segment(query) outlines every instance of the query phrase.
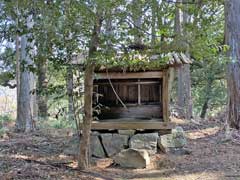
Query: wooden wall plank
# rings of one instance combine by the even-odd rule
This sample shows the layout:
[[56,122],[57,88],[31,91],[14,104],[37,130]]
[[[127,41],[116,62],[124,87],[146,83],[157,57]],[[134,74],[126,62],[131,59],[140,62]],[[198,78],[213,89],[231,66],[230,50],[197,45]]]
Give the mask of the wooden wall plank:
[[163,74],[163,72],[161,71],[149,71],[145,72],[129,72],[125,73],[121,72],[114,72],[104,73],[100,72],[96,73],[96,75],[95,79],[140,79],[157,78],[162,78]]
[[100,120],[109,119],[128,118],[146,118],[150,120],[150,119],[155,118],[162,118],[162,112],[161,105],[159,104],[157,105],[140,105],[130,106],[130,108],[127,104],[128,108],[127,109],[123,107],[110,107],[104,110],[103,108],[102,112],[98,115],[98,117]]

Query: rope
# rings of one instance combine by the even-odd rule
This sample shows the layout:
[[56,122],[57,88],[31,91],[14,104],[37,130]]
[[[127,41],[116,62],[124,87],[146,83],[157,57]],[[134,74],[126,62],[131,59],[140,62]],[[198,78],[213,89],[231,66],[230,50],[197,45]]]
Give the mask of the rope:
[[114,88],[114,87],[109,77],[108,70],[109,69],[106,70],[109,83],[115,95],[124,108],[128,109],[127,108],[127,107],[121,99]]

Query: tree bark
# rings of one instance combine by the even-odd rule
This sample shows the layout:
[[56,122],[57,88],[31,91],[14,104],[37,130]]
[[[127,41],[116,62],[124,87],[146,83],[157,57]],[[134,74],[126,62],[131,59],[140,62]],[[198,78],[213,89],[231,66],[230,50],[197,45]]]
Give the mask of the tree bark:
[[136,30],[136,32],[134,36],[134,43],[137,44],[142,44],[142,38],[141,31],[139,29],[141,28],[142,22],[142,10],[140,2],[136,0],[133,0],[132,2],[135,7],[132,15],[133,17],[134,27]]
[[37,96],[38,108],[38,115],[40,119],[46,120],[48,116],[48,108],[47,104],[48,100],[47,93],[47,60],[43,58],[41,58],[38,64],[38,92]]
[[[177,73],[178,77],[177,88],[177,103],[179,115],[184,118],[189,119],[192,117],[192,106],[191,87],[191,82],[190,65],[186,64],[188,65],[182,65],[182,66],[178,68]],[[182,1],[183,0],[178,0],[176,4],[175,23],[175,29],[177,44],[180,47],[183,43],[181,39],[182,36],[187,35],[187,32],[185,32],[184,24],[186,23],[187,19],[187,13],[182,11],[179,6]],[[184,53],[188,54],[188,50]]]
[[205,100],[203,104],[200,116],[201,118],[205,118],[205,117],[207,113],[209,102],[211,98],[212,86],[213,80],[210,78],[208,78],[208,79],[205,91],[206,92],[205,96]]
[[93,87],[93,83],[94,65],[92,64],[88,64],[85,71],[84,84],[84,113],[85,115],[83,120],[83,124],[82,135],[80,139],[80,152],[78,164],[80,169],[83,170],[89,168],[90,165],[89,160],[90,154],[89,156],[90,139],[91,125],[93,116],[92,109],[92,103]]
[[151,46],[153,47],[155,46],[156,38],[156,20],[157,16],[156,18],[157,14],[158,2],[156,0],[152,0],[151,5],[152,12],[151,27]]
[[72,67],[71,65],[67,67],[67,75],[66,82],[67,88],[68,104],[68,120],[71,121],[74,119],[74,110],[73,101],[74,103],[73,96],[73,72]]
[[[19,86],[17,102],[17,118],[15,128],[18,131],[24,132],[29,132],[35,130],[35,119],[37,114],[36,111],[36,97],[35,80],[34,75],[31,71],[29,67],[33,66],[34,64],[32,59],[31,59],[33,43],[29,41],[31,34],[29,33],[21,36],[21,55],[19,61],[20,67],[19,78],[19,82],[20,80]],[[34,26],[33,17],[31,14],[27,17],[26,21],[26,25],[28,30],[29,30]]]
[[240,128],[240,34],[239,36],[240,28],[240,1],[238,0],[226,0],[225,3],[225,40],[227,45],[229,45],[229,50],[227,54],[229,58],[228,68],[227,73],[228,97],[228,115],[227,119],[230,126],[230,127],[238,129]]
[[92,99],[93,93],[93,86],[94,70],[95,66],[93,60],[92,60],[96,53],[99,42],[99,36],[101,29],[102,23],[102,19],[101,15],[97,11],[96,16],[96,21],[94,26],[91,40],[89,50],[89,56],[85,71],[84,78],[84,113],[85,115],[83,120],[83,124],[82,135],[80,139],[80,152],[78,161],[78,165],[79,169],[83,170],[89,168],[90,166],[89,160],[90,154],[89,156],[90,139],[91,125],[93,117]]
[[18,106],[17,110],[16,130],[22,132],[28,132],[34,130],[35,126],[34,125],[34,118],[33,120],[34,114],[33,100],[34,82],[34,77],[33,73],[29,71],[28,66],[32,64],[32,61],[29,56],[27,52],[27,39],[28,41],[27,35],[23,35],[21,38],[21,55],[20,62],[22,65],[22,67],[20,71],[20,77],[19,94],[17,105]]

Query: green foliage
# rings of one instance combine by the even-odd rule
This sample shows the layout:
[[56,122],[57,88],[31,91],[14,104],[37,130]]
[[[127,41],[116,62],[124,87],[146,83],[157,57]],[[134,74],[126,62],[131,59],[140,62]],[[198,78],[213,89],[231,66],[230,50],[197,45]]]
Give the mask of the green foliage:
[[[87,58],[87,62],[93,62],[99,67],[103,66],[108,68],[115,67],[119,67],[123,69],[129,68],[132,70],[145,70],[163,67],[168,59],[167,54],[172,51],[181,52],[188,52],[195,61],[191,69],[194,106],[196,114],[200,113],[203,105],[208,97],[211,110],[220,108],[225,104],[226,100],[225,64],[224,53],[227,49],[223,42],[224,32],[224,21],[223,0],[202,1],[198,3],[185,4],[178,7],[187,12],[191,20],[183,25],[185,33],[181,35],[175,33],[174,26],[176,4],[158,0],[148,1],[144,0],[138,1],[111,0],[69,1],[56,0],[54,1],[26,1],[28,0],[9,1],[5,0],[0,3],[0,38],[1,44],[10,44],[11,48],[6,48],[0,47],[0,65],[5,70],[0,72],[0,84],[15,78],[15,67],[16,61],[14,47],[16,36],[31,33],[37,50],[34,60],[36,65],[43,61],[48,63],[48,89],[46,93],[48,97],[49,112],[52,117],[62,108],[67,109],[66,84],[66,66],[70,63],[73,56],[79,54],[88,52],[94,26],[95,22],[98,16],[102,21],[102,25],[100,39],[97,43],[99,47],[91,59]],[[149,50],[142,51],[130,50],[129,46],[135,43],[135,37],[140,37],[142,42]],[[65,122],[66,114],[61,116],[61,120],[54,121],[50,117],[52,125],[58,127],[66,126],[70,122]],[[30,33],[26,27],[26,20],[29,14],[34,14],[34,26]],[[150,57],[156,54],[163,54],[160,58],[154,61],[150,61]],[[141,17],[141,24],[137,27],[135,23]],[[32,71],[38,73],[35,66],[31,66]],[[211,82],[211,93],[209,93],[208,83]],[[79,113],[82,113],[81,107],[78,107]],[[156,34],[151,34],[154,27]],[[155,15],[155,25],[153,22],[154,17],[151,15]],[[153,37],[155,38],[153,45],[152,43]]]
[[70,121],[66,120],[66,117],[61,117],[58,119],[50,117],[47,121],[44,121],[39,124],[39,127],[43,129],[50,128],[58,129],[71,128],[75,129],[76,128],[75,125],[74,121],[68,122]]
[[5,126],[9,123],[13,122],[14,121],[13,117],[12,117],[9,115],[0,115],[0,130],[5,128]]

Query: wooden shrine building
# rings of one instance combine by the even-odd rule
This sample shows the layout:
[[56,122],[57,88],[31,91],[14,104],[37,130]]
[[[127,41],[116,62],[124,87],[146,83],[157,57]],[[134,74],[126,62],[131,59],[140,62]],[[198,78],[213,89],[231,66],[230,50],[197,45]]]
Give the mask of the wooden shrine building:
[[124,70],[116,68],[99,68],[95,70],[94,89],[93,102],[93,106],[98,108],[100,110],[100,114],[95,114],[98,120],[93,121],[92,125],[92,129],[99,130],[131,129],[160,130],[168,130],[173,128],[174,124],[169,121],[169,91],[172,68],[178,67],[184,64],[190,64],[191,60],[182,53],[173,53],[169,56],[169,60],[159,68],[150,68],[143,70],[142,69],[135,71],[127,69]]

